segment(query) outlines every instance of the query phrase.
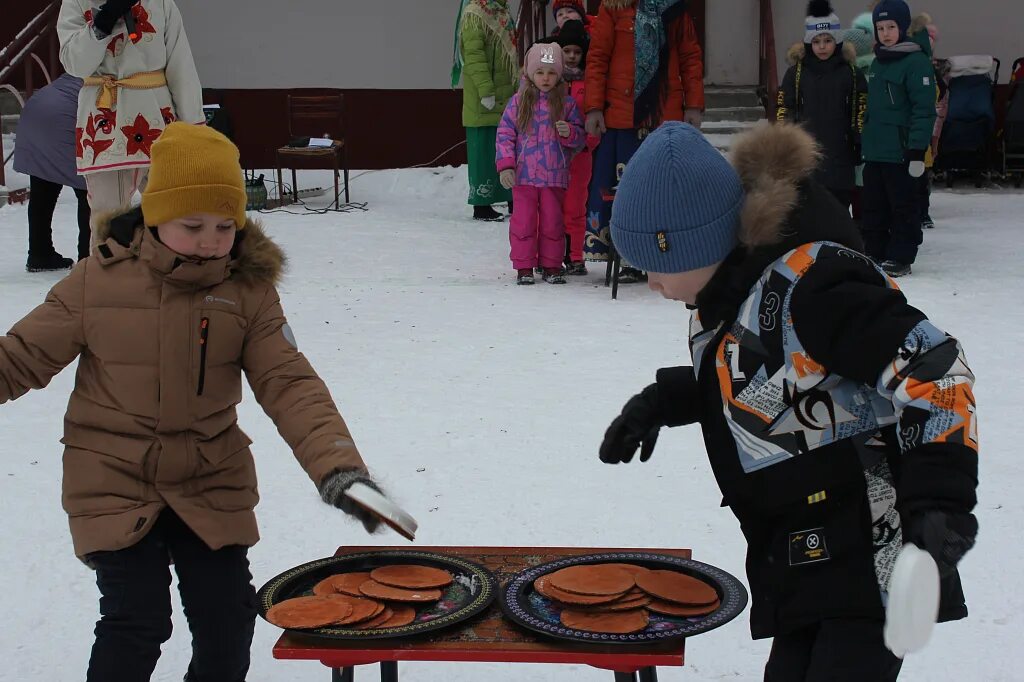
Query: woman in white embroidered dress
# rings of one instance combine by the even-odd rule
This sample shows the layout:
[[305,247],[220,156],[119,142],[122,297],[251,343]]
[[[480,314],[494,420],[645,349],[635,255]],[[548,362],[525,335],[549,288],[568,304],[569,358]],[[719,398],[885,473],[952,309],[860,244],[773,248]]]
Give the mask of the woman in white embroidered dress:
[[77,172],[85,177],[94,220],[129,205],[135,190],[143,190],[150,163],[150,148],[168,124],[176,120],[198,124],[205,124],[201,86],[178,8],[173,0],[107,0],[104,4],[91,0],[63,0],[57,27],[60,44],[60,59],[68,73],[86,80],[79,97],[76,131]]

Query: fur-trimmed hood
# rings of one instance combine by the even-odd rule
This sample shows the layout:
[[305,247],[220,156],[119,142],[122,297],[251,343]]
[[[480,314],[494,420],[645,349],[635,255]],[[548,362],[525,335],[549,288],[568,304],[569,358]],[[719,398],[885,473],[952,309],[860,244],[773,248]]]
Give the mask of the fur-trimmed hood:
[[820,158],[818,147],[811,135],[798,125],[786,123],[772,124],[765,122],[738,136],[731,149],[731,162],[740,177],[746,197],[741,216],[739,239],[744,246],[755,247],[773,244],[782,240],[785,220],[797,203],[799,185],[811,176]]
[[[787,52],[787,63],[792,66],[797,64],[803,60],[807,53],[807,47],[805,43],[797,42],[792,45]],[[841,45],[841,54],[844,61],[851,64],[855,64],[857,59],[856,48],[850,43],[844,41]]]
[[610,10],[619,10],[628,8],[636,4],[636,0],[603,0],[602,6]]
[[769,265],[789,251],[803,244],[818,241],[836,242],[855,250],[862,250],[862,242],[856,227],[849,215],[828,191],[811,178],[821,156],[816,143],[808,132],[796,124],[763,122],[737,138],[731,149],[730,160],[740,178],[745,194],[738,235],[739,245],[726,259],[696,300],[703,321],[708,324],[732,318],[752,287]]
[[[261,223],[248,218],[244,228],[236,231],[235,242],[230,255],[231,278],[244,283],[276,285],[282,276],[286,265],[287,259],[283,251],[266,233]],[[129,247],[136,239],[140,231],[145,229],[141,209],[137,208],[127,213],[116,213],[102,216],[95,221],[94,230],[97,245],[111,240],[123,247]]]

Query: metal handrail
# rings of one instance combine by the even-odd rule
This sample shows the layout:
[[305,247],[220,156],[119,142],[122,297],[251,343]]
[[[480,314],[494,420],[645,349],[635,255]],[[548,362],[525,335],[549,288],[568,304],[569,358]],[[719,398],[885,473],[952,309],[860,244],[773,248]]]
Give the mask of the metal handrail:
[[[33,90],[33,63],[38,64],[48,85],[58,70],[58,48],[56,30],[56,24],[61,4],[59,0],[54,0],[36,15],[0,53],[0,86],[7,86],[2,89],[13,89],[9,83],[18,67],[24,65],[25,91],[26,98],[31,96]],[[6,184],[5,167],[9,157],[4,154],[2,134],[0,137],[0,185]],[[42,42],[48,39],[46,61],[35,53]],[[24,105],[19,95],[19,102]]]
[[775,120],[776,94],[779,87],[772,0],[760,0],[760,38],[759,89],[769,120]]

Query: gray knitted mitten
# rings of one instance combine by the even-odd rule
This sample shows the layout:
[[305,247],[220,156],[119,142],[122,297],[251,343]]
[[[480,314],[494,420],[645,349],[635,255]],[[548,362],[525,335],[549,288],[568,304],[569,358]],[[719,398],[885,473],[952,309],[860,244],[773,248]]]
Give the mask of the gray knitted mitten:
[[335,471],[325,477],[318,486],[321,498],[326,503],[340,509],[347,514],[357,519],[361,522],[368,533],[374,533],[379,527],[379,519],[349,498],[344,492],[355,482],[362,483],[383,494],[379,487],[371,478],[367,471],[359,469],[346,469]]

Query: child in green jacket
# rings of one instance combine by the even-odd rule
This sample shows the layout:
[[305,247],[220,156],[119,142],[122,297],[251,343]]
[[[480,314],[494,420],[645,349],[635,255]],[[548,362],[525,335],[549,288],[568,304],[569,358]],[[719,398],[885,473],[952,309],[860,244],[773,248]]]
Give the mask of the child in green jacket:
[[931,60],[931,49],[925,31],[908,38],[911,21],[910,9],[904,0],[882,0],[873,11],[876,37],[875,60],[868,74],[868,106],[862,141],[863,158],[865,162],[863,200],[863,235],[867,254],[878,263],[892,278],[910,274],[922,238],[918,180],[925,173],[925,154],[930,144],[936,116],[935,103],[936,94],[935,75]]

